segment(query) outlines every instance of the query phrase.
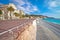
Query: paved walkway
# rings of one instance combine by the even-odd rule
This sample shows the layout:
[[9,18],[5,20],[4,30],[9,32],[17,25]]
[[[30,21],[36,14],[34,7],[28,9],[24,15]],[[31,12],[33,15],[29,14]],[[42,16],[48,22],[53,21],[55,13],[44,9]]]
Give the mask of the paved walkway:
[[[37,23],[37,29],[36,36],[36,40],[60,40],[60,32],[59,34],[60,30],[60,28],[58,31],[58,27],[60,27],[59,25],[57,25],[50,23],[45,22],[42,20],[38,20]],[[56,26],[53,26],[54,25]]]
[[15,19],[17,20],[0,20],[0,40],[15,40],[18,36],[19,38],[19,34],[23,32],[28,26],[29,28],[28,24],[29,26],[33,21],[35,19],[19,19],[21,20]]
[[[8,32],[10,32],[16,29],[17,31],[17,29],[21,31],[25,28],[27,28],[25,26],[32,22],[34,19],[23,19],[17,20],[19,19],[15,20],[0,20],[0,36],[4,34]],[[0,38],[1,38],[2,37],[0,37]]]

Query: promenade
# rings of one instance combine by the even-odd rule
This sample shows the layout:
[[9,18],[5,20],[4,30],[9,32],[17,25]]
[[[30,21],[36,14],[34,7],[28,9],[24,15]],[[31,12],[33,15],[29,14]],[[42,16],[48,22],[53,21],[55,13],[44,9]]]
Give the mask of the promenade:
[[0,20],[0,34],[5,31],[10,30],[8,29],[14,30],[12,29],[17,28],[17,26],[23,26],[29,23],[30,22],[31,22],[35,19],[21,19],[19,20]]
[[[29,36],[31,36],[32,35],[33,36],[32,34],[33,34],[33,32],[31,32],[32,31],[34,30],[34,28],[32,24],[35,19],[20,19],[19,21],[17,18],[16,20],[0,20],[0,40],[21,40],[24,39],[24,40],[28,40],[30,38],[31,39]],[[26,38],[28,36],[28,38]],[[28,31],[26,32],[26,31]],[[29,32],[27,33],[27,32]],[[36,32],[34,34],[35,34]],[[25,36],[25,35],[27,35]],[[24,36],[22,37],[22,36]],[[31,29],[32,28],[32,29]],[[31,32],[31,33],[30,32]],[[28,34],[29,33],[29,34]],[[35,39],[35,38],[34,39]]]

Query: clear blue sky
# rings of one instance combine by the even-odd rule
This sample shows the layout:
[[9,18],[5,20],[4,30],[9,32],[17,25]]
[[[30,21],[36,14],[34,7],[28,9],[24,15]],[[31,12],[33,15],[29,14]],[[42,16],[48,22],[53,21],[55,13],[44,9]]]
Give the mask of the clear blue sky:
[[60,0],[0,0],[0,4],[7,4],[12,3],[16,5],[17,9],[19,9],[20,11],[20,9],[24,11],[25,13],[38,15],[43,15],[52,17],[59,18],[60,18]]

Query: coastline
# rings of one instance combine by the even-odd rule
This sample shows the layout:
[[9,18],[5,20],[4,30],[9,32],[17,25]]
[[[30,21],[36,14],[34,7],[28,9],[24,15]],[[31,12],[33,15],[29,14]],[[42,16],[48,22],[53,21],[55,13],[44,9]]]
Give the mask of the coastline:
[[[11,28],[8,28],[8,26],[10,27],[13,28],[14,30],[11,29],[10,31],[7,32],[7,33],[5,33],[5,35],[3,34],[3,35],[0,35],[1,40],[4,40],[5,39],[5,40],[15,40],[16,39],[16,40],[22,40],[23,38],[24,40],[32,40],[33,39],[33,40],[60,40],[60,25],[54,24],[53,23],[49,23],[49,22],[44,21],[41,19],[38,18],[37,19],[21,19],[21,20],[9,20],[7,21],[6,19],[5,21],[0,21],[1,23],[0,24],[1,26],[0,27],[2,27],[2,28],[0,28],[0,29],[7,29],[7,30]],[[23,26],[18,26],[20,25],[23,24]],[[15,26],[16,28],[14,29],[14,26]],[[5,26],[3,24],[6,24]],[[10,26],[8,24],[10,24]],[[13,27],[11,27],[12,25]],[[5,28],[3,28],[4,26]],[[2,33],[0,32],[0,34]],[[9,23],[7,24],[7,23]],[[35,20],[35,21],[34,20]],[[13,23],[13,24],[12,24]],[[15,24],[15,25],[14,24]],[[18,24],[18,25],[17,25]],[[13,25],[14,25],[14,26]],[[7,27],[6,27],[7,26]],[[8,28],[8,29],[7,29]],[[1,30],[0,30],[1,31]],[[4,31],[5,31],[5,30]]]
[[[38,20],[38,22],[37,22],[37,33],[36,33],[38,36],[37,36],[37,40],[60,40],[60,33],[59,32],[60,32],[60,29],[57,28],[60,27],[60,25],[59,26],[55,24],[52,23],[46,22],[40,19]],[[41,28],[39,29],[39,28]],[[54,26],[53,26],[54,25]],[[39,35],[40,35],[40,36]],[[39,36],[39,37],[38,37]]]

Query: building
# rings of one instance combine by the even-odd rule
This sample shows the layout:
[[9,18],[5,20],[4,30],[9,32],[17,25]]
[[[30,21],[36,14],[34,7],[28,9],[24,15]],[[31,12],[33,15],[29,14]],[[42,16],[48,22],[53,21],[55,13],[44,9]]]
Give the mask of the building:
[[8,18],[8,13],[7,15],[8,11],[7,9],[8,5],[0,5],[0,10],[2,10],[3,14],[2,13],[3,20]]
[[[17,9],[15,5],[11,3],[7,5],[4,5],[0,4],[0,10],[2,10],[3,15],[2,13],[3,19],[3,20],[10,19],[10,14],[8,10],[6,9],[11,6],[15,9]],[[11,12],[11,14],[12,14],[12,13]]]
[[1,3],[0,7],[0,11],[1,9],[3,13],[2,16],[4,21],[5,20],[10,19],[10,12],[6,9],[11,6],[13,9],[14,7],[14,11],[11,13],[12,19],[20,19],[20,18],[15,16],[13,13],[16,12],[20,14],[20,15],[24,15],[24,14],[23,10],[17,10],[16,6],[14,4],[10,3],[6,5],[2,5]]
[[19,11],[21,15],[25,15],[23,10],[21,10]]

